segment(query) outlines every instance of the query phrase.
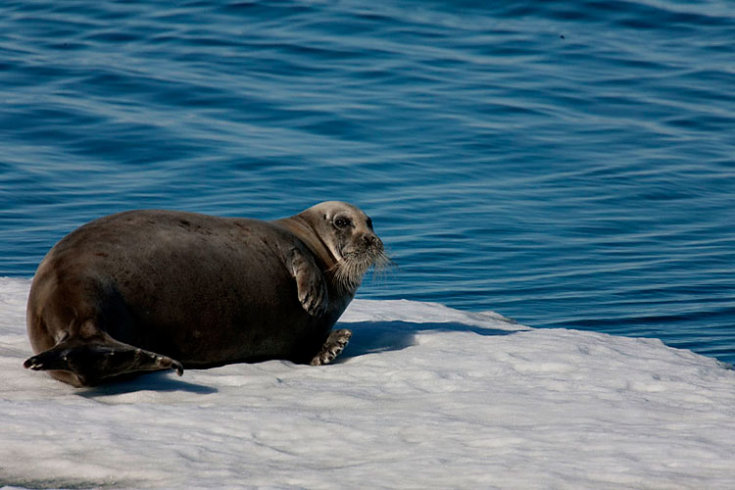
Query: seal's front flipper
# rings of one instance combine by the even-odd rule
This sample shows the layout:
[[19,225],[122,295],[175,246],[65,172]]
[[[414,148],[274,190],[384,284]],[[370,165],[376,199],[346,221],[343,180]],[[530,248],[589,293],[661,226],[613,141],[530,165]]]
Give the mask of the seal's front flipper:
[[161,355],[110,339],[103,341],[87,341],[79,339],[70,339],[61,342],[54,347],[28,359],[24,362],[24,367],[34,370],[45,370],[66,372],[53,376],[76,386],[92,386],[98,384],[108,378],[129,374],[171,369],[175,369],[179,375],[183,375],[183,367],[181,363],[169,357]]
[[314,366],[327,364],[331,362],[343,351],[352,335],[351,331],[347,329],[339,329],[331,332],[325,343],[317,355],[311,360],[310,364]]
[[326,312],[329,302],[329,297],[325,281],[323,275],[311,256],[303,253],[300,249],[293,248],[289,257],[291,273],[296,281],[298,298],[305,311],[312,316],[317,317],[321,316]]

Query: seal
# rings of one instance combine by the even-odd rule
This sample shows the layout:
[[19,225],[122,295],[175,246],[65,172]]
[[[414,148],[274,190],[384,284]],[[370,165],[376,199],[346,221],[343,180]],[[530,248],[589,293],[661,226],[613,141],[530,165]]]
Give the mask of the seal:
[[97,219],[73,231],[54,246],[40,264],[32,283],[27,306],[27,329],[34,355],[23,363],[26,368],[44,370],[57,379],[76,386],[88,386],[146,372],[173,369],[181,375],[184,368],[206,368],[232,363],[282,359],[316,366],[329,363],[342,352],[352,333],[348,329],[331,330],[354,296],[368,268],[388,263],[382,242],[373,231],[371,219],[357,207],[338,201],[322,202],[292,217],[272,221],[218,217],[178,211],[142,210],[124,212]]

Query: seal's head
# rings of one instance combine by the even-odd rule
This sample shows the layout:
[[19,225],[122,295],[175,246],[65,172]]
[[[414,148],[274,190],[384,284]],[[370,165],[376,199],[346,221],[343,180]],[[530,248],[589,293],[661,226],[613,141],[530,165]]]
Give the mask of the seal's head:
[[374,232],[371,219],[362,211],[356,207],[347,203],[334,201],[320,203],[291,218],[287,218],[283,223],[309,246],[314,253],[322,260],[328,270],[333,276],[335,285],[346,291],[353,293],[361,283],[363,275],[373,265],[380,267],[390,262],[384,251],[383,243]]

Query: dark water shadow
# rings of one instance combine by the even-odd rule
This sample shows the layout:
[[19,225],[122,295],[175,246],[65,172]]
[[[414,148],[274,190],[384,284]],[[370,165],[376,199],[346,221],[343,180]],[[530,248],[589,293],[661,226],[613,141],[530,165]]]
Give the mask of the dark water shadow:
[[505,330],[479,327],[458,323],[415,323],[399,321],[390,321],[386,322],[370,322],[340,323],[334,328],[349,328],[353,334],[347,346],[336,362],[343,361],[350,358],[372,353],[402,350],[415,344],[415,337],[417,333],[429,331],[444,332],[470,332],[485,336],[498,336],[514,334],[522,330]]
[[90,398],[131,393],[142,391],[173,392],[185,392],[205,395],[218,392],[217,388],[185,381],[166,372],[155,372],[128,379],[120,379],[78,392],[79,396]]

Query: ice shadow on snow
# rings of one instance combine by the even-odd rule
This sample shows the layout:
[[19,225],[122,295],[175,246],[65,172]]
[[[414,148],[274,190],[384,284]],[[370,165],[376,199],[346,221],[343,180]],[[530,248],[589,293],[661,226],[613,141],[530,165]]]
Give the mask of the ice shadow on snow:
[[479,327],[455,322],[443,323],[418,323],[399,321],[387,321],[383,322],[368,322],[340,323],[334,328],[349,328],[353,334],[345,350],[336,362],[347,359],[373,353],[402,350],[416,344],[415,338],[417,333],[429,331],[444,332],[470,332],[485,336],[499,336],[513,334],[524,330],[505,330]]
[[100,396],[106,396],[124,394],[142,391],[171,392],[186,392],[198,394],[212,394],[218,391],[216,388],[204,385],[193,383],[180,379],[169,372],[156,372],[142,375],[129,379],[123,379],[93,387],[79,393],[79,395],[88,398],[94,398]]

